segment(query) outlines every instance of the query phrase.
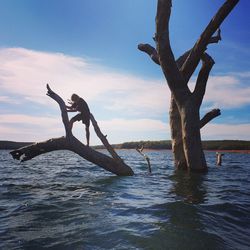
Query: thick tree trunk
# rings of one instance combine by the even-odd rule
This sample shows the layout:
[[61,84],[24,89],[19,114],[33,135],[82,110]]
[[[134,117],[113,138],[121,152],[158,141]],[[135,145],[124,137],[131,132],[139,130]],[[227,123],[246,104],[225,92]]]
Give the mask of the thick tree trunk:
[[199,122],[200,120],[199,113],[199,109],[194,103],[191,97],[191,100],[185,103],[184,107],[180,109],[181,120],[182,126],[183,148],[187,165],[187,168],[192,170],[195,171],[205,171],[207,170],[207,166],[204,154],[202,147]]
[[187,169],[187,165],[183,147],[182,128],[181,117],[178,108],[174,99],[172,95],[171,94],[170,108],[169,112],[170,124],[171,135],[172,143],[172,150],[174,158],[175,167],[178,169]]
[[[173,95],[171,95],[169,115],[170,121],[170,125],[172,144],[172,148],[174,159],[175,167],[178,169],[188,169],[188,165],[186,159],[183,142],[182,127],[181,118],[179,110]],[[148,44],[139,44],[138,49],[148,54],[150,57],[156,64],[160,65],[159,58],[158,54],[155,48]],[[200,128],[201,128],[214,118],[220,115],[220,109],[214,109],[206,114],[200,121]],[[190,49],[186,52],[175,61],[179,69],[181,68],[184,62],[185,62],[191,51]],[[221,40],[220,29],[217,35],[213,37],[209,40],[209,43],[216,43]]]
[[115,151],[109,143],[106,137],[102,133],[93,115],[91,113],[91,120],[98,137],[99,137],[104,144],[108,151],[112,157],[102,153],[94,150],[90,147],[86,146],[73,136],[72,132],[70,129],[68,116],[65,104],[62,98],[50,89],[49,85],[46,86],[48,90],[47,95],[53,99],[59,104],[61,111],[62,119],[65,129],[66,133],[66,137],[56,138],[51,139],[46,141],[33,144],[10,152],[13,158],[22,161],[26,161],[31,159],[39,155],[49,152],[57,150],[69,150],[79,155],[88,161],[101,167],[102,168],[119,176],[129,176],[134,174],[132,169],[126,164],[124,162]]
[[[157,50],[151,58],[160,64],[164,75],[170,88],[173,99],[171,108],[172,116],[172,122],[176,122],[179,128],[179,119],[181,119],[181,132],[177,133],[172,127],[172,137],[178,138],[177,142],[181,141],[178,137],[182,132],[182,144],[188,170],[201,171],[206,171],[207,167],[201,143],[200,128],[205,125],[200,123],[199,110],[205,93],[207,80],[211,69],[214,63],[211,57],[205,53],[206,48],[209,43],[213,43],[220,39],[220,30],[218,33],[218,37],[213,40],[212,36],[219,27],[228,14],[229,14],[238,2],[240,0],[227,0],[222,6],[211,21],[200,37],[195,45],[186,58],[184,55],[181,65],[176,62],[170,45],[169,32],[169,21],[171,13],[172,1],[170,0],[158,0],[156,20],[156,32],[155,39],[157,46]],[[202,59],[203,64],[198,76],[194,92],[192,93],[188,87],[188,82],[199,62]],[[174,100],[178,108],[180,117],[177,117],[173,111],[175,107],[174,104]],[[179,153],[176,149],[176,155],[175,159],[178,167],[178,158],[183,152]],[[203,122],[209,122],[208,116],[201,121]],[[146,51],[147,47],[139,46],[141,50]],[[214,112],[212,117],[215,117]]]

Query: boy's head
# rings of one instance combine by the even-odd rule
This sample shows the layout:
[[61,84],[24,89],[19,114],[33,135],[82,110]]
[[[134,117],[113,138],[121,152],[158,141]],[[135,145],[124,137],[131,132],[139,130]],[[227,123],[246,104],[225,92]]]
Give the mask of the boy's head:
[[76,94],[72,94],[71,99],[73,102],[79,102],[77,101],[81,98]]

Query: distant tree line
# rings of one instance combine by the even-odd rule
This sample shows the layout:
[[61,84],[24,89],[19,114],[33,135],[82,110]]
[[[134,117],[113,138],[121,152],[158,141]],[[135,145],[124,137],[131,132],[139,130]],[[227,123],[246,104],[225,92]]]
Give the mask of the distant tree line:
[[202,142],[203,146],[204,149],[209,150],[250,150],[250,141],[236,140],[215,140],[213,141],[204,141]]
[[[204,150],[250,150],[250,141],[236,140],[213,140],[211,141],[202,141],[202,145]],[[127,149],[131,149],[139,147],[143,145],[145,149],[171,149],[171,141],[169,140],[164,140],[160,141],[147,141],[127,142],[123,143],[119,145],[119,148]]]
[[120,148],[127,149],[132,149],[140,147],[143,145],[144,148],[147,149],[170,149],[172,148],[170,140],[162,140],[160,141],[146,141],[128,142],[122,143],[120,146]]

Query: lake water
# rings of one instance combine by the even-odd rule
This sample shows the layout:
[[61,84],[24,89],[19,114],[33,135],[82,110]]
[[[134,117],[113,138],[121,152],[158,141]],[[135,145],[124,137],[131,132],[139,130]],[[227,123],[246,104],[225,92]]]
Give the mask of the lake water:
[[226,153],[223,159],[223,166],[219,167],[215,166],[215,152],[206,152],[209,169],[208,174],[190,174],[182,172],[176,173],[173,166],[172,155],[170,151],[148,151],[147,153],[151,160],[153,174],[147,174],[147,165],[142,157],[134,150],[123,150],[117,151],[135,171],[135,177],[117,177],[87,162],[69,151],[58,151],[43,155],[24,163],[20,163],[12,159],[8,151],[2,150],[0,154],[0,249],[90,249],[200,249],[250,249],[250,154],[236,154]]

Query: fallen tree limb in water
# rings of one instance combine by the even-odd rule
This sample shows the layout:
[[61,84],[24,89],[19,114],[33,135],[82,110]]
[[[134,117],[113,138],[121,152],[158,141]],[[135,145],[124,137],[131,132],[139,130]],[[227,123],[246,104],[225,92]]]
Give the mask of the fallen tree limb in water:
[[20,160],[22,162],[29,160],[39,155],[49,152],[57,150],[69,150],[77,154],[88,161],[108,171],[120,176],[130,176],[134,174],[133,170],[123,161],[108,142],[107,138],[103,135],[99,127],[92,114],[91,115],[91,121],[98,136],[104,144],[108,151],[112,157],[97,151],[81,143],[78,139],[74,137],[70,129],[68,115],[66,109],[65,103],[61,97],[57,94],[47,85],[47,95],[56,101],[59,105],[61,111],[62,121],[65,128],[66,136],[58,138],[53,138],[46,141],[42,142],[35,143],[12,151],[10,153],[14,159]]

